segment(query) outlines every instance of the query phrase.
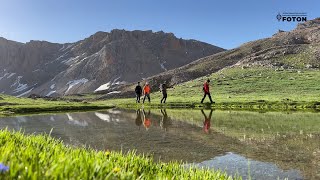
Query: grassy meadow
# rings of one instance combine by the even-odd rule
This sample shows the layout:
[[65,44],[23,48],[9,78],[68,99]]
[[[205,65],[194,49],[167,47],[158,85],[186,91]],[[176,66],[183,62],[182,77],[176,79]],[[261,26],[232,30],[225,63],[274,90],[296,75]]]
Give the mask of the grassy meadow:
[[7,130],[0,130],[0,162],[9,167],[9,170],[0,173],[0,179],[217,179],[224,180],[232,178],[221,172],[209,170],[192,168],[183,168],[180,163],[175,162],[167,163],[155,162],[150,158],[137,155],[133,152],[124,154],[120,152],[98,151],[88,148],[76,148],[64,145],[61,141],[52,138],[46,135],[25,135],[20,132],[11,132]]
[[[178,85],[173,89],[169,90],[169,96],[168,101],[177,102],[200,102],[202,97],[202,85],[207,78],[211,79],[211,92],[213,99],[217,102],[246,102],[262,100],[269,101],[296,101],[303,102],[320,101],[320,71],[316,70],[289,70],[273,69],[260,67],[245,69],[238,67],[236,68],[228,68],[213,74],[207,77],[204,77],[197,79]],[[156,98],[160,98],[160,94],[156,93],[153,97]]]
[[[244,68],[238,67],[231,68],[227,68],[216,73],[177,85],[172,88],[168,89],[167,107],[187,107],[191,108],[200,107],[212,107],[220,109],[266,109],[281,110],[290,109],[294,110],[309,109],[320,109],[320,70],[305,70],[273,68],[257,67]],[[216,104],[212,105],[204,104],[203,106],[200,102],[203,96],[202,88],[203,84],[206,79],[211,79],[210,86],[211,95]],[[106,100],[108,103],[124,107],[136,107],[133,93],[133,98],[115,99]],[[145,106],[158,107],[162,96],[158,89],[153,89],[151,96],[151,104],[145,102]],[[207,96],[205,103],[210,102]]]

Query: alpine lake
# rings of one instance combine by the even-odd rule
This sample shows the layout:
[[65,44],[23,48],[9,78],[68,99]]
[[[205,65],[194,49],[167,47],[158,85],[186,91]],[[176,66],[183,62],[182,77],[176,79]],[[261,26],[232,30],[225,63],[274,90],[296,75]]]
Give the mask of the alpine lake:
[[181,162],[182,166],[194,166],[200,168],[210,168],[225,171],[229,174],[240,176],[245,179],[320,179],[320,113],[306,112],[259,112],[181,109],[120,109],[116,108],[103,111],[89,112],[64,113],[40,115],[9,117],[0,117],[0,128],[18,131],[22,131],[27,134],[49,134],[53,137],[62,140],[66,144],[78,147],[89,147],[99,150],[123,151],[121,152],[135,151],[139,154],[152,157],[156,161],[168,162],[173,161]]

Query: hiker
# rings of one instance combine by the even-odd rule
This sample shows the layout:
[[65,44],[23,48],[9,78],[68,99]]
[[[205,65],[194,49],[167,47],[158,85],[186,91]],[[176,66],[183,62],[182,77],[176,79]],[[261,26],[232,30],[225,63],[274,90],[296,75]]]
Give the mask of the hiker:
[[204,96],[201,101],[202,104],[204,100],[207,95],[209,96],[210,102],[211,103],[216,103],[212,101],[211,95],[209,90],[209,86],[210,80],[209,79],[204,83],[203,88]]
[[162,92],[163,98],[161,99],[161,103],[165,103],[167,98],[167,85],[164,83],[160,85],[160,91]]
[[150,102],[150,90],[151,92],[150,86],[148,82],[147,81],[143,89],[144,96],[143,103],[145,102],[145,98],[148,97],[149,104]]
[[212,116],[212,114],[213,110],[211,109],[209,116],[208,118],[202,109],[201,111],[205,119],[203,123],[203,130],[205,133],[209,133],[210,131],[210,127],[211,123],[210,123]]
[[135,89],[136,97],[136,103],[140,103],[140,98],[142,94],[142,89],[140,85],[140,82],[138,82],[138,84]]

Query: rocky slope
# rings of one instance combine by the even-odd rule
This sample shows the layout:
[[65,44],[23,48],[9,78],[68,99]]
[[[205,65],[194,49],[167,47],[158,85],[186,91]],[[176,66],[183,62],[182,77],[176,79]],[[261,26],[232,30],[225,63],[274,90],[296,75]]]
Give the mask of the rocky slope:
[[[149,78],[146,81],[150,82],[153,86],[152,88],[157,90],[160,83],[165,82],[171,85],[174,85],[214,73],[225,68],[239,66],[243,68],[249,68],[253,66],[260,66],[278,69],[319,69],[320,65],[320,17],[302,24],[299,24],[296,29],[288,32],[280,31],[272,36],[272,37],[246,43],[237,48],[222,52],[209,56],[205,57],[181,67],[168,71],[162,73]],[[131,97],[134,84],[119,87],[115,89],[108,90],[122,92],[116,96]],[[115,96],[114,94],[106,95],[106,97],[110,97]]]
[[31,41],[27,43],[20,43],[0,38],[0,93],[21,96],[27,96],[32,93],[39,94],[45,96],[62,95],[91,92],[98,90],[106,90],[119,85],[141,80],[150,76],[182,66],[200,58],[223,51],[224,49],[208,44],[194,40],[185,40],[176,38],[172,33],[145,31],[136,31],[112,30],[110,33],[106,32],[99,32],[83,40],[73,43],[59,44],[42,41]]

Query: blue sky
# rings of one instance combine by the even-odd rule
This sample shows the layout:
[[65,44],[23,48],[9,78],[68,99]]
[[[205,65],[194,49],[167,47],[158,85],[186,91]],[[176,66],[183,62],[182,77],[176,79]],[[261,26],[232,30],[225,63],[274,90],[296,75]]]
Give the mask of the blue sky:
[[0,0],[0,37],[21,42],[27,42],[31,40],[45,40],[58,43],[73,42],[83,39],[93,34],[98,31],[109,31],[113,29],[140,30],[147,30],[171,32],[180,38],[199,40],[225,48],[230,49],[249,41],[271,36],[279,29],[290,30],[296,26],[296,23],[278,22],[275,17],[280,12],[304,12],[308,13],[308,19],[312,19],[316,17],[320,17],[320,1],[314,0],[224,0],[217,1],[213,0],[129,0],[90,0],[86,1],[80,0]]

